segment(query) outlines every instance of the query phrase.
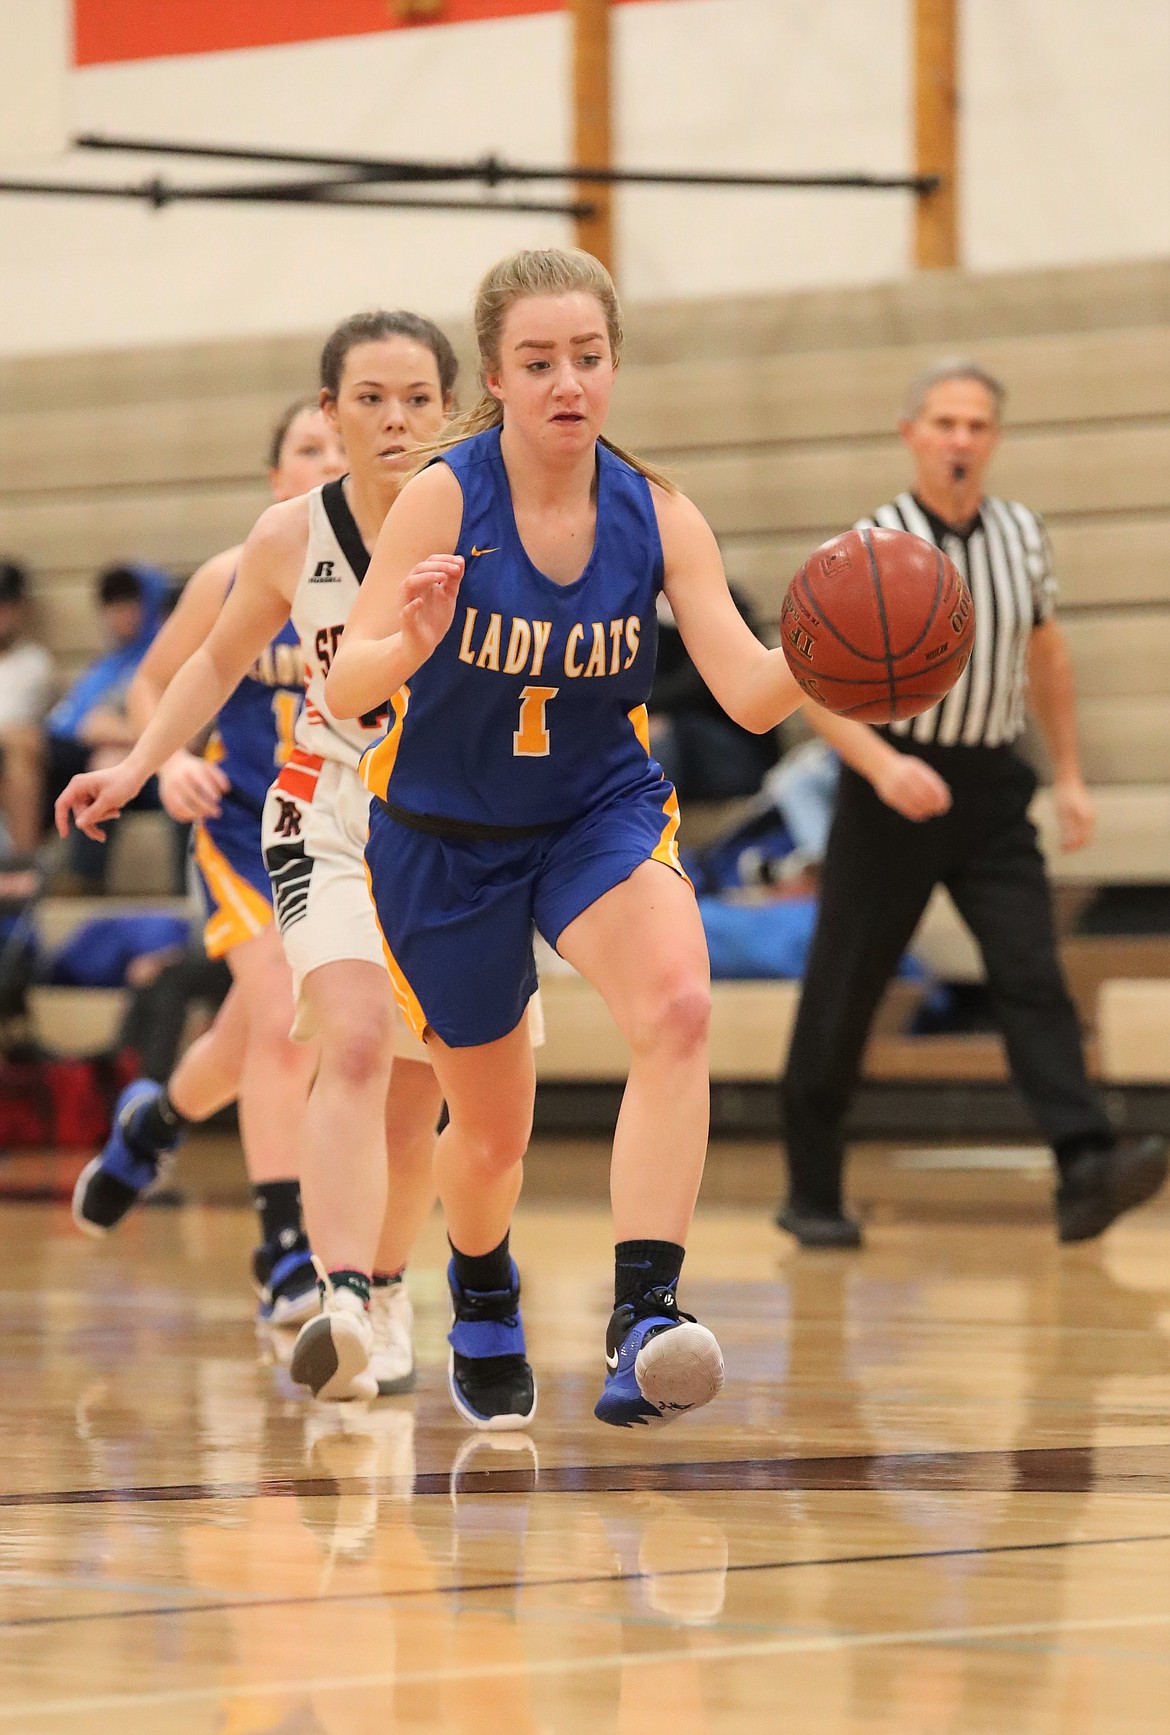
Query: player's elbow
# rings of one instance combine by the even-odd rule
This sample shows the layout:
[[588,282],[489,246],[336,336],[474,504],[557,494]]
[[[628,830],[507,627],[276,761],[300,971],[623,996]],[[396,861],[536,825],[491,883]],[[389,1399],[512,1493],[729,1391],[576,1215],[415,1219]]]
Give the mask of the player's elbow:
[[339,719],[346,720],[360,716],[367,707],[362,704],[347,658],[339,651],[326,678],[324,685],[324,696],[330,712]]
[[770,701],[767,695],[756,695],[747,690],[725,697],[721,702],[729,717],[742,728],[754,734],[764,734],[776,725],[777,719],[775,698]]
[[734,721],[749,732],[759,735],[765,734],[776,725],[775,708],[748,706],[739,707],[739,714],[731,713]]
[[750,682],[733,682],[722,680],[717,683],[713,681],[709,682],[711,692],[726,715],[738,726],[753,733],[762,733],[776,721],[768,713],[764,696],[756,694]]

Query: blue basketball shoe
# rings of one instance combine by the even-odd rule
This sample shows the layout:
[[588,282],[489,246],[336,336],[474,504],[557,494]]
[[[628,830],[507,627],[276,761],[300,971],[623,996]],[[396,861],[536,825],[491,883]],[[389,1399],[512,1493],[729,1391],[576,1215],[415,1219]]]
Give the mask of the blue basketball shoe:
[[254,1250],[252,1257],[253,1280],[259,1298],[258,1323],[281,1327],[299,1326],[320,1312],[320,1299],[317,1279],[307,1237],[303,1232],[287,1229],[275,1240],[263,1243]]
[[713,1333],[679,1310],[673,1289],[655,1288],[634,1303],[626,1303],[614,1310],[607,1329],[606,1348],[607,1378],[594,1412],[598,1420],[620,1427],[662,1425],[712,1400],[724,1383],[723,1358]]
[[173,1136],[160,1144],[144,1136],[141,1123],[145,1110],[164,1093],[164,1086],[145,1078],[130,1083],[117,1098],[111,1132],[101,1152],[84,1167],[76,1182],[72,1198],[72,1214],[77,1227],[89,1236],[102,1237],[116,1226],[144,1193],[159,1180],[182,1137],[181,1129],[176,1129]]
[[448,1373],[449,1392],[457,1412],[476,1429],[501,1430],[523,1429],[534,1417],[537,1399],[535,1380],[527,1358],[520,1308],[520,1278],[515,1262],[511,1262],[512,1285],[506,1290],[482,1292],[461,1289],[452,1259],[447,1270],[453,1312]]

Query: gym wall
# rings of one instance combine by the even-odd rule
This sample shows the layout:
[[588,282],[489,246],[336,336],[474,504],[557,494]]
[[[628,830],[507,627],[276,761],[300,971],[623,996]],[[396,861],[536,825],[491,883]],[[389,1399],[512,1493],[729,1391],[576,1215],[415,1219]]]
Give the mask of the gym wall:
[[[144,9],[128,0],[76,0],[81,64],[67,76],[72,129],[180,139],[465,159],[493,151],[519,162],[562,162],[570,155],[569,18],[549,0],[449,0],[448,11],[470,21],[387,31],[385,0],[338,0],[328,9],[302,3]],[[558,217],[321,212],[264,207],[187,206],[154,213],[143,206],[0,198],[0,352],[9,354],[320,329],[357,305],[386,301],[422,307],[443,318],[464,312],[483,265],[516,245],[565,242],[571,227]],[[1103,29],[1101,0],[968,0],[963,9],[964,158],[961,166],[964,262],[976,270],[1156,256],[1170,251],[1170,11],[1162,0],[1113,0]],[[904,172],[910,165],[910,0],[626,0],[615,9],[618,161],[629,166]],[[626,191],[618,198],[619,273],[628,299],[650,300],[897,279],[909,270],[911,214],[907,196],[830,193],[713,193]],[[327,13],[336,37],[239,47],[242,19],[319,19]],[[153,159],[85,157],[38,169],[133,181],[154,172]],[[193,18],[199,52],[173,52],[160,18]],[[165,174],[217,180],[238,172],[173,164]]]

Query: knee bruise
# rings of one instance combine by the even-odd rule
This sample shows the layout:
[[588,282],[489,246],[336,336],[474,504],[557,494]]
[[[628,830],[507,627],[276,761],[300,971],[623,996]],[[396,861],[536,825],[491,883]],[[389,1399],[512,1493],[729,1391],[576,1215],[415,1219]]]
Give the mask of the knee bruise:
[[392,1031],[389,1021],[379,1021],[376,1028],[349,1029],[322,1037],[322,1070],[327,1069],[347,1084],[360,1087],[389,1077],[392,1055]]
[[681,1058],[690,1055],[707,1042],[711,1013],[711,994],[707,984],[686,982],[670,986],[652,1005],[643,1008],[630,1035],[631,1047],[640,1052],[664,1052]]

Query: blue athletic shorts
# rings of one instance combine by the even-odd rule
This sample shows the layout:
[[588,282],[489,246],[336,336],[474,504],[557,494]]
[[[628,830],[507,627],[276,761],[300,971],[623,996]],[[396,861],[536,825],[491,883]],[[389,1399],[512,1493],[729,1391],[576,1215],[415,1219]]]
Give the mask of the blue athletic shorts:
[[208,956],[217,959],[263,931],[273,920],[271,885],[261,850],[259,815],[229,796],[224,799],[220,816],[198,823],[192,830],[192,855],[205,905],[204,945]]
[[663,778],[582,818],[531,836],[502,841],[432,835],[391,817],[374,798],[366,854],[372,892],[395,994],[406,1020],[421,1038],[430,1029],[451,1047],[470,1047],[501,1039],[517,1026],[537,985],[533,946],[534,927],[554,946],[571,921],[648,860],[659,860],[684,877],[677,850],[678,806],[673,786]]

